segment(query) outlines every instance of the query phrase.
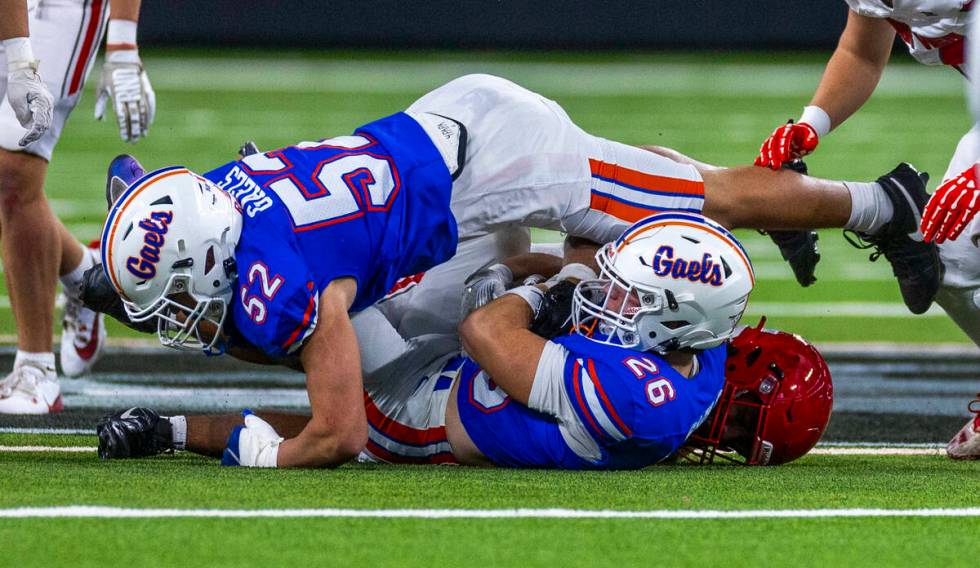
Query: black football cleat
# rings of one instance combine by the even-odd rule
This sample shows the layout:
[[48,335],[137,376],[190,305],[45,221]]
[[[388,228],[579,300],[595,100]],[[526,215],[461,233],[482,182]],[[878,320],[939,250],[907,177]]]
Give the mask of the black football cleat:
[[783,259],[787,261],[791,268],[798,283],[806,288],[816,282],[815,268],[820,259],[820,255],[817,243],[819,236],[817,231],[767,231],[768,235],[779,248]]
[[[817,243],[819,237],[817,231],[807,230],[773,230],[759,232],[769,236],[778,247],[783,258],[790,266],[798,283],[804,287],[810,286],[817,280],[815,276],[815,268],[820,259]],[[783,169],[788,169],[804,175],[808,173],[807,166],[803,160],[798,159],[783,164]]]
[[901,163],[894,170],[878,178],[877,182],[885,191],[892,203],[894,211],[893,216],[875,235],[856,233],[863,243],[855,242],[845,231],[845,238],[858,248],[875,248],[868,259],[875,262],[882,254],[890,262],[905,304],[913,314],[922,314],[929,309],[941,284],[943,270],[936,244],[924,242],[919,231],[922,212],[929,198],[926,189],[928,174],[920,173],[909,164]]
[[174,451],[171,423],[153,410],[145,408],[130,408],[130,409],[106,416],[97,424],[96,429],[99,440],[98,453],[101,459],[117,459],[147,457]]

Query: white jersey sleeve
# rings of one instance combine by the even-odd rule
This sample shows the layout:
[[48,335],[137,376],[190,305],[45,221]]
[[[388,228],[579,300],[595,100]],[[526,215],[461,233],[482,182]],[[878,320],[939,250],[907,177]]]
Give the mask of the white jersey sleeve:
[[571,355],[566,348],[552,341],[547,341],[538,364],[527,407],[552,416],[558,421],[563,439],[575,453],[584,459],[597,460],[601,457],[601,452],[596,441],[590,434],[574,409],[566,389],[564,376],[567,358]]

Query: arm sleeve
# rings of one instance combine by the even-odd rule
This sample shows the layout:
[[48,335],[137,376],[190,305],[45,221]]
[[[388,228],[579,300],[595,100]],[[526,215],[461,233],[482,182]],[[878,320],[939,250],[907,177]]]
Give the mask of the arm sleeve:
[[571,355],[566,348],[549,340],[545,346],[538,364],[527,407],[554,417],[559,425],[561,435],[572,451],[584,459],[595,462],[601,458],[602,452],[598,442],[588,431],[574,409],[566,389],[565,372],[567,358]]
[[538,363],[529,398],[528,406],[533,409],[559,418],[574,417],[574,411],[565,389],[564,375],[567,358],[569,354],[566,348],[549,340],[545,346]]

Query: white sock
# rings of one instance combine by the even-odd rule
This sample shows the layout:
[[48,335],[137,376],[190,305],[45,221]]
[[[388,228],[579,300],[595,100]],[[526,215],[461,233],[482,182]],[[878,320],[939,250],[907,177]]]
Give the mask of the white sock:
[[851,197],[851,212],[845,228],[872,235],[878,232],[884,224],[891,220],[894,210],[892,203],[888,196],[878,183],[843,182]]
[[53,352],[27,352],[18,349],[16,353],[15,359],[13,367],[15,369],[26,363],[31,363],[46,370],[55,371],[55,360]]
[[184,450],[186,446],[187,430],[187,422],[185,416],[174,416],[167,419],[171,422],[173,442],[176,450]]
[[60,277],[61,282],[65,293],[76,299],[80,294],[84,272],[96,264],[94,257],[94,250],[85,247],[79,264],[76,268]]

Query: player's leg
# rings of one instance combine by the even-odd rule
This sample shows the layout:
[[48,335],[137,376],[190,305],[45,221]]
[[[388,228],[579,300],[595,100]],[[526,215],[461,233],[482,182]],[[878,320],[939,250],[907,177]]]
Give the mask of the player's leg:
[[[839,182],[803,175],[790,170],[768,171],[756,167],[720,168],[695,161],[672,150],[659,147],[645,147],[651,151],[697,167],[703,176],[705,198],[703,212],[730,228],[745,227],[783,231],[801,229],[841,227],[857,232],[861,238],[877,248],[890,261],[906,304],[913,313],[922,313],[928,309],[940,286],[941,266],[937,247],[921,241],[917,230],[922,210],[928,198],[923,177],[904,163],[874,182]],[[811,263],[802,281],[805,285],[811,282],[812,267]],[[877,252],[870,258],[877,259]]]
[[851,208],[851,199],[845,184],[802,175],[788,170],[773,171],[768,169],[750,166],[740,168],[706,169],[701,172],[704,180],[705,198],[703,213],[729,228],[794,229],[842,227],[847,223]]
[[[951,318],[980,347],[980,217],[976,217],[964,230],[956,240],[948,240],[939,245],[939,253],[945,269],[942,285],[936,299]],[[958,174],[980,159],[980,128],[974,126],[959,142],[943,179],[947,179]]]
[[6,378],[0,388],[0,413],[43,413],[60,409],[60,398],[51,345],[54,293],[58,276],[65,276],[70,284],[77,268],[91,264],[91,258],[56,219],[44,196],[43,187],[47,164],[67,119],[79,98],[86,74],[90,68],[103,30],[106,16],[100,3],[65,2],[45,4],[42,16],[31,13],[32,44],[40,62],[39,72],[56,98],[52,125],[42,138],[25,148],[20,148],[16,142],[23,131],[5,100],[0,106],[0,206],[5,273],[18,330],[19,349],[13,373]]
[[[589,161],[582,157],[599,153],[597,139],[584,134],[556,103],[502,78],[486,75],[468,75],[459,78],[425,95],[408,108],[410,114],[427,113],[451,118],[463,124],[468,134],[462,171],[454,183],[451,205],[461,240],[509,227],[522,226],[588,232],[585,236],[597,241],[616,237],[628,224],[617,220],[619,227],[608,229],[601,220],[568,224],[567,218],[588,209],[591,177]],[[434,140],[439,133],[431,133]]]
[[13,373],[6,378],[0,388],[0,413],[40,414],[60,410],[62,404],[56,375],[51,336],[56,285],[61,258],[61,240],[58,224],[43,194],[43,185],[47,164],[46,160],[30,154],[0,150],[0,220],[4,273],[17,331],[17,352]]

